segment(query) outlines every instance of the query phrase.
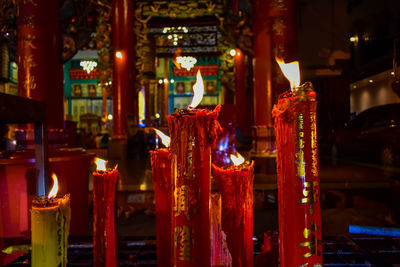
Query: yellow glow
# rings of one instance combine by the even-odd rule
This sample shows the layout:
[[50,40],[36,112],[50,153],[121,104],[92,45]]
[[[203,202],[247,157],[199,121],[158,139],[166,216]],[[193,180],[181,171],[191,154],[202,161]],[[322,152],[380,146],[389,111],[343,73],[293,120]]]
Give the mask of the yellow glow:
[[159,130],[155,128],[153,128],[156,133],[161,139],[162,143],[165,145],[163,146],[169,147],[170,143],[170,137],[166,135],[162,132]]
[[99,158],[96,158],[95,160],[97,167],[97,171],[106,171],[106,167],[107,161],[104,160]]
[[354,42],[354,43],[358,42],[358,36],[353,36],[351,37],[350,38],[350,42]]
[[115,54],[117,58],[122,59],[122,55],[121,51],[117,51]]
[[146,107],[145,102],[145,91],[143,87],[138,93],[138,115],[139,121],[144,121],[145,119],[145,111]]
[[56,197],[56,196],[58,192],[58,180],[56,174],[53,173],[52,175],[53,183],[54,183],[52,188],[48,195],[48,199],[52,199],[52,198]]
[[297,61],[291,62],[286,64],[282,59],[276,58],[276,60],[280,67],[283,73],[288,80],[289,80],[291,89],[292,89],[296,88],[300,86],[300,77],[299,62]]
[[144,191],[144,189],[145,191],[147,187],[145,183],[141,183],[143,184],[140,184],[140,190]]
[[112,120],[113,118],[113,116],[114,115],[110,114],[107,116],[108,120]]
[[230,54],[232,57],[236,55],[236,50],[235,49],[231,49],[230,52]]
[[194,95],[191,102],[188,107],[189,109],[193,109],[197,107],[197,106],[201,101],[203,97],[204,91],[204,85],[200,70],[198,70],[196,77],[196,82],[193,87]]
[[189,56],[179,56],[176,58],[176,62],[180,64],[180,66],[188,70],[188,71],[192,68],[193,68],[196,63],[197,63],[197,59],[193,57]]
[[245,160],[240,154],[240,153],[237,152],[236,155],[232,154],[230,156],[231,161],[233,162],[235,166],[241,165]]

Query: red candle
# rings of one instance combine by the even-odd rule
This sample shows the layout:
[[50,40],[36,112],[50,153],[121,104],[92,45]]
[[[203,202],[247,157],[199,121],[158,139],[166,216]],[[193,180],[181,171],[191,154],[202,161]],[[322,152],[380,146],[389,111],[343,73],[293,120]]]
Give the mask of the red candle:
[[280,98],[278,104],[274,106],[273,113],[275,124],[277,151],[277,158],[279,214],[280,262],[281,266],[322,266],[321,224],[319,194],[320,190],[319,177],[316,113],[317,104],[311,82],[298,87],[294,93],[283,94]]
[[245,162],[235,166],[231,166],[224,168],[219,167],[213,164],[213,174],[218,190],[222,196],[222,228],[227,236],[227,242],[229,250],[232,256],[232,266],[243,267],[253,267],[253,197],[254,163]]
[[211,261],[211,265],[216,267],[221,266],[232,266],[232,258],[227,245],[225,233],[222,231],[221,214],[221,196],[218,192],[211,195],[211,205],[210,209],[211,217],[211,240],[212,244]]
[[[168,117],[169,131],[171,135],[171,141],[173,184],[174,197],[172,203],[173,209],[171,230],[173,239],[172,254],[172,265],[177,267],[184,266],[193,266],[206,267],[211,266],[210,200],[211,178],[211,148],[221,130],[217,118],[221,107],[217,106],[214,111],[198,110],[193,109],[200,101],[203,94],[201,90],[197,90],[198,83],[204,86],[200,81],[201,77],[198,72],[197,81],[193,88],[195,92],[193,100],[190,106],[192,109],[185,110],[178,110]],[[200,96],[200,100],[196,97]]]
[[154,151],[150,151],[151,155],[152,176],[153,180],[155,199],[156,223],[157,264],[157,266],[170,266],[171,262],[171,238],[172,194],[171,163],[171,153],[166,149],[159,149]]
[[106,170],[106,161],[99,159],[96,160],[97,168],[97,172],[93,172],[93,251],[94,267],[101,267],[105,266],[110,267],[117,267],[117,255],[115,210],[116,200],[115,198],[117,179],[118,181],[119,173],[116,166],[113,170]]

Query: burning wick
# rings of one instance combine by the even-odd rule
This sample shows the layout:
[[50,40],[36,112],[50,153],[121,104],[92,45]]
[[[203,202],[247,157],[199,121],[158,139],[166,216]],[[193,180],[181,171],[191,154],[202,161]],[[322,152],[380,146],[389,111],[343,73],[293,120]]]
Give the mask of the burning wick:
[[191,103],[189,104],[188,109],[193,109],[197,107],[197,106],[201,101],[203,97],[204,91],[204,85],[200,70],[198,70],[197,73],[196,78],[196,82],[193,86],[194,95],[193,96]]
[[231,154],[230,157],[231,161],[233,162],[235,166],[238,166],[242,164],[245,160],[237,151],[236,154],[237,155]]
[[48,195],[48,199],[52,199],[55,198],[58,192],[58,180],[56,174],[53,173],[52,176],[53,182],[53,186]]
[[95,160],[97,168],[95,169],[98,171],[104,171],[104,172],[106,171],[106,167],[107,161],[104,160],[100,158],[96,158]]
[[169,147],[170,143],[170,137],[166,135],[162,132],[159,130],[155,128],[153,128],[156,133],[161,140],[164,146]]
[[291,62],[286,64],[283,59],[277,58],[276,57],[276,61],[279,65],[285,77],[289,80],[290,84],[291,91],[293,92],[296,88],[300,86],[300,77],[299,62],[297,61]]

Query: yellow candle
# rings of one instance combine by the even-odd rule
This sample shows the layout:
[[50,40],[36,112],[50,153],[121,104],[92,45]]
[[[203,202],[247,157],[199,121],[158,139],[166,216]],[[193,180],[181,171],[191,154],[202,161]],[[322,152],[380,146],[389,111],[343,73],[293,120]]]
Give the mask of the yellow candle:
[[67,251],[70,217],[70,195],[68,194],[62,197],[48,198],[36,198],[33,200],[31,214],[31,229],[32,235],[31,239],[32,249],[32,267],[67,267]]

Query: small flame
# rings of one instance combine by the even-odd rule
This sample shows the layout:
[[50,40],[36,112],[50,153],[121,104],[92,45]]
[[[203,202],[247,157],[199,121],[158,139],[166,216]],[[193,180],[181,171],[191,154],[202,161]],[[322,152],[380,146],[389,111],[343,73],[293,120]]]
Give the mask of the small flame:
[[97,167],[97,171],[106,171],[106,167],[107,161],[104,160],[99,158],[96,158],[95,160]]
[[232,154],[230,156],[231,161],[233,162],[235,166],[241,165],[245,160],[239,153],[236,153],[236,155]]
[[283,59],[277,58],[276,59],[276,60],[280,67],[283,73],[288,80],[289,80],[291,89],[292,89],[296,88],[300,86],[300,77],[299,62],[297,61],[291,62],[286,64]]
[[48,199],[52,199],[52,198],[56,197],[56,196],[58,192],[58,180],[56,174],[53,173],[52,176],[53,182],[53,186],[51,190],[48,195]]
[[156,133],[161,139],[161,140],[164,145],[164,146],[169,147],[170,143],[170,137],[164,134],[164,133],[157,129],[153,128]]
[[203,97],[204,91],[204,87],[203,80],[199,69],[196,76],[196,82],[193,87],[194,95],[191,102],[188,107],[189,109],[193,109],[197,107],[197,106],[201,101]]

